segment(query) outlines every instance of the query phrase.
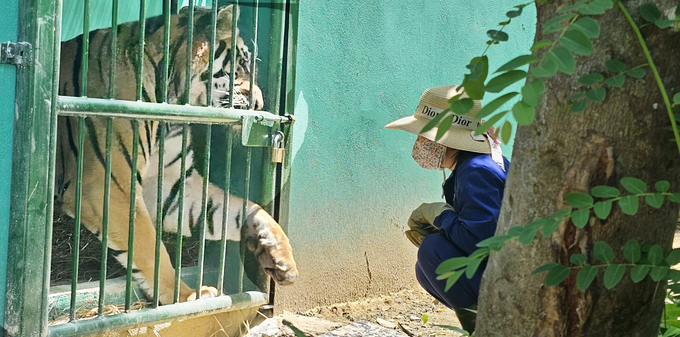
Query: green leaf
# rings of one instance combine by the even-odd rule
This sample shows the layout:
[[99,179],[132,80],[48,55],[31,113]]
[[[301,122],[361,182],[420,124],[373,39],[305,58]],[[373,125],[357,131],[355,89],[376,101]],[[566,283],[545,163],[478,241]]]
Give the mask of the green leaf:
[[487,34],[492,40],[502,42],[508,41],[509,37],[507,33],[501,31],[495,30],[490,30],[486,32],[488,33]]
[[559,264],[550,269],[545,279],[545,285],[549,287],[559,284],[563,281],[569,276],[571,269],[568,267]]
[[604,81],[604,76],[598,73],[592,73],[585,75],[581,76],[578,80],[579,83],[586,85],[591,85]]
[[547,271],[549,271],[558,266],[562,266],[560,264],[553,262],[546,264],[539,267],[532,272],[532,275],[542,272]]
[[585,99],[574,103],[572,106],[572,112],[577,113],[579,113],[585,110],[589,101]]
[[660,12],[656,5],[651,3],[647,3],[640,6],[640,14],[642,18],[649,22],[654,22],[660,19]]
[[463,329],[453,326],[448,325],[444,325],[434,324],[435,326],[440,327],[447,330],[451,330],[460,334],[463,336],[470,336],[470,333],[467,331]]
[[474,132],[478,135],[483,133],[490,128],[503,117],[507,114],[507,110],[499,113],[493,116],[489,119],[479,126],[477,128]]
[[668,267],[662,266],[657,266],[659,267],[654,267],[651,269],[650,276],[652,280],[656,282],[659,281],[664,278],[667,274],[669,270]]
[[519,238],[519,242],[524,245],[526,245],[530,243],[536,235],[537,231],[536,229],[526,229],[520,234]]
[[661,29],[665,29],[673,25],[675,21],[673,20],[661,19],[663,20],[658,20],[654,21],[654,23],[657,27]]
[[495,73],[502,72],[515,69],[522,66],[532,63],[538,60],[538,58],[534,56],[529,54],[530,55],[522,55],[515,58],[505,64],[498,69]]
[[627,71],[626,70],[626,74],[632,77],[639,79],[643,78],[646,74],[646,72],[644,69],[640,68],[633,68]]
[[464,272],[464,270],[461,270],[457,271],[447,280],[445,288],[445,291],[448,291],[458,280],[463,274]]
[[535,43],[530,49],[530,51],[534,51],[542,48],[548,46],[552,45],[553,42],[550,40],[545,39]]
[[605,99],[606,95],[606,91],[603,87],[599,87],[588,91],[586,93],[586,97],[592,101],[601,102]]
[[515,119],[519,125],[530,125],[534,118],[535,114],[535,108],[526,104],[522,101],[518,101],[512,108],[513,115]]
[[572,52],[579,55],[586,56],[591,54],[593,50],[592,42],[590,40],[584,33],[579,30],[570,30],[562,36],[558,41],[567,49]]
[[598,24],[594,19],[587,17],[582,17],[575,22],[571,25],[573,29],[576,29],[580,31],[589,38],[598,38],[600,33],[600,28]]
[[541,97],[545,89],[544,83],[539,79],[535,79],[527,84],[521,89],[523,97],[522,99],[527,105],[535,107],[539,105]]
[[573,56],[569,50],[563,46],[560,46],[547,53],[547,58],[552,61],[557,65],[557,69],[562,72],[570,75],[574,73],[576,64]]
[[658,181],[655,185],[655,189],[659,192],[665,192],[670,188],[670,184],[669,182],[665,180],[660,180],[662,181]]
[[631,268],[631,280],[635,283],[637,283],[644,279],[648,273],[651,268],[651,266],[647,265],[636,265]]
[[601,185],[600,186],[596,186],[591,189],[591,193],[594,197],[603,198],[614,198],[619,196],[621,192],[617,189],[613,187]]
[[470,66],[472,70],[470,75],[469,76],[470,80],[476,81],[480,79],[478,78],[484,73],[485,63],[483,59],[473,64],[468,65]]
[[668,198],[669,200],[676,203],[680,203],[680,193],[673,193],[668,196]]
[[570,11],[577,10],[586,6],[587,0],[580,0],[578,1],[572,5],[559,9],[555,12],[559,13],[566,12]]
[[663,259],[663,250],[660,245],[656,244],[652,246],[647,254],[647,258],[650,263],[654,265],[658,265]]
[[633,215],[637,213],[639,205],[639,202],[637,197],[633,195],[629,195],[629,196],[622,197],[619,201],[619,205],[624,214],[630,215]]
[[512,239],[512,235],[502,235],[500,236],[493,236],[482,241],[476,244],[480,248],[487,247],[491,250],[496,251],[500,250],[505,243],[511,239]]
[[549,237],[558,227],[561,223],[561,221],[559,220],[553,220],[545,225],[544,224],[543,231],[543,236],[545,237]]
[[577,283],[577,288],[581,291],[585,291],[593,281],[597,275],[598,271],[598,268],[593,266],[584,266],[578,271],[576,283]]
[[610,265],[605,269],[604,278],[604,284],[607,289],[612,289],[615,285],[619,283],[625,273],[626,267],[622,265],[614,264],[616,265]]
[[450,111],[446,110],[439,113],[431,120],[426,124],[420,132],[420,133],[424,133],[430,130],[434,127],[438,125],[445,115],[446,116],[449,112]]
[[593,256],[600,261],[608,265],[613,260],[615,256],[613,251],[611,247],[607,243],[603,241],[598,241],[594,243],[593,252]]
[[509,20],[501,22],[497,25],[504,26],[505,26],[511,23],[511,19],[507,19]]
[[480,265],[484,260],[485,259],[475,259],[469,264],[465,270],[465,274],[468,279],[472,278],[478,269]]
[[479,119],[482,119],[487,116],[491,114],[500,107],[518,94],[518,92],[511,92],[498,97],[487,104],[479,111],[475,117]]
[[665,261],[669,264],[667,265],[672,266],[678,263],[680,263],[680,249],[674,249],[669,252],[670,253],[666,256]]
[[458,100],[451,103],[450,107],[453,112],[457,114],[464,115],[466,115],[474,106],[474,102],[472,99],[468,98],[465,98]]
[[611,199],[606,201],[602,201],[595,203],[593,209],[595,214],[598,218],[603,220],[607,218],[611,211],[612,207],[612,203]]
[[654,208],[658,209],[663,205],[664,197],[661,193],[655,193],[650,195],[645,196],[645,200],[647,204]]
[[578,209],[572,213],[571,218],[574,225],[575,226],[579,228],[583,228],[588,222],[589,216],[589,210],[587,209]]
[[469,258],[474,259],[482,258],[482,259],[489,255],[490,251],[490,249],[486,248],[480,248],[478,249],[477,249],[469,255]]
[[612,9],[614,4],[612,0],[595,0],[593,1],[606,9]]
[[572,264],[579,265],[579,266],[585,264],[587,260],[587,256],[584,254],[574,254],[570,256],[570,261]]
[[680,18],[680,6],[676,6],[675,14],[676,18]]
[[623,248],[624,257],[630,262],[632,263],[636,263],[640,260],[641,256],[641,248],[639,242],[636,240],[632,239],[627,241],[627,242]]
[[625,84],[625,80],[626,78],[624,74],[620,74],[606,79],[605,83],[611,87],[620,88]]
[[508,230],[507,235],[509,235],[513,237],[518,237],[525,229],[524,227],[520,226],[514,226]]
[[555,75],[557,71],[557,64],[547,57],[543,62],[543,63],[538,66],[530,68],[531,73],[535,78],[551,77]]
[[577,10],[581,13],[587,15],[597,15],[604,14],[606,8],[600,4],[594,1],[593,1],[586,6]]
[[422,314],[421,316],[421,320],[422,324],[426,324],[429,320],[429,316],[426,314]]
[[574,192],[568,193],[565,197],[565,201],[573,208],[583,207],[587,207],[593,205],[593,199],[590,195],[583,193]]
[[490,80],[486,85],[485,90],[488,92],[497,93],[501,91],[510,85],[518,81],[526,78],[528,74],[524,71],[520,70],[511,70],[496,77]]
[[544,23],[543,28],[543,34],[547,34],[558,31],[562,29],[562,21],[573,18],[576,15],[573,13],[569,13],[565,14],[559,15],[550,19]]
[[[680,92],[678,93],[677,93],[673,96],[673,100],[674,104],[680,104]],[[678,6],[679,7],[680,9],[680,6]]]
[[500,135],[501,135],[501,139],[504,144],[508,144],[509,143],[512,132],[512,126],[510,122],[508,121],[504,121],[506,122],[502,125]]
[[471,75],[465,75],[462,85],[463,86],[468,97],[474,100],[479,100],[483,99],[485,93],[484,88],[484,83],[488,75],[488,58],[489,57],[485,56],[473,58],[470,63],[473,67],[474,70],[477,66],[477,63],[482,63],[482,72],[478,78],[474,79],[469,76]]
[[606,67],[611,71],[618,74],[624,72],[627,68],[625,64],[617,59],[610,59],[605,62]]
[[461,268],[466,267],[471,260],[469,257],[458,257],[454,258],[448,259],[442,262],[435,270],[436,274],[442,274],[450,271],[454,271]]
[[646,192],[647,187],[645,182],[637,178],[631,177],[625,177],[620,180],[621,184],[625,189],[631,193],[636,194],[640,194]]
[[438,140],[442,138],[444,134],[448,131],[452,123],[452,122],[454,115],[450,114],[444,118],[439,125],[437,131],[436,135],[435,140]]
[[569,216],[571,214],[572,210],[572,208],[563,208],[565,209],[561,209],[550,215],[549,218],[557,219],[561,218],[565,218]]

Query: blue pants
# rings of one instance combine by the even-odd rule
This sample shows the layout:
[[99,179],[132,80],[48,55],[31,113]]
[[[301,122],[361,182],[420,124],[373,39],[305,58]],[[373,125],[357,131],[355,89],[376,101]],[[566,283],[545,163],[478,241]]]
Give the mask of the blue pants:
[[417,279],[423,288],[440,302],[452,309],[467,308],[477,303],[479,292],[479,288],[482,274],[487,264],[486,260],[482,263],[473,277],[469,279],[463,274],[459,280],[446,292],[444,291],[446,284],[446,280],[437,280],[437,275],[435,271],[439,264],[448,259],[456,257],[467,256],[467,254],[449,241],[442,234],[432,234],[425,237],[418,251],[418,256],[416,264],[416,275]]

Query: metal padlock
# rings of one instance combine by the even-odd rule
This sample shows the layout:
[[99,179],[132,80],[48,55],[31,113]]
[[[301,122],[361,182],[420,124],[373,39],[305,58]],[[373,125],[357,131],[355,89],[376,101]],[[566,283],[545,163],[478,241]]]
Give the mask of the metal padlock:
[[285,150],[283,147],[284,134],[280,131],[274,136],[273,143],[271,159],[272,163],[283,163],[285,154]]

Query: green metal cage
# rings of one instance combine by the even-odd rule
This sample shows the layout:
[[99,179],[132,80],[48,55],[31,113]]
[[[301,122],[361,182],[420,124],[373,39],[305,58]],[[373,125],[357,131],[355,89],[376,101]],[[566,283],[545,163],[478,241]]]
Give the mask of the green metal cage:
[[[183,125],[183,155],[186,147],[189,124],[206,124],[202,163],[204,178],[202,209],[206,210],[206,198],[211,167],[211,153],[215,152],[212,130],[219,127],[224,133],[224,156],[225,205],[228,199],[232,168],[232,148],[240,146],[244,152],[243,198],[263,200],[263,206],[277,221],[287,210],[287,196],[281,190],[281,181],[290,175],[290,150],[282,163],[271,163],[271,147],[291,148],[298,5],[297,0],[273,0],[267,3],[256,0],[247,3],[232,1],[241,10],[252,10],[252,38],[258,42],[259,9],[268,8],[269,37],[267,46],[256,46],[268,50],[265,91],[266,111],[234,108],[233,103],[224,108],[142,102],[142,76],[135,83],[137,101],[114,100],[116,62],[112,62],[108,98],[87,98],[87,52],[83,52],[80,98],[58,95],[61,45],[62,0],[20,0],[18,45],[23,62],[17,62],[17,87],[10,214],[10,229],[4,328],[12,336],[79,335],[126,328],[250,307],[272,307],[274,299],[274,282],[260,284],[257,291],[243,291],[244,258],[241,253],[238,259],[238,289],[234,293],[197,301],[160,306],[158,298],[158,254],[162,231],[162,184],[158,184],[155,278],[151,308],[134,311],[131,307],[134,291],[132,249],[129,253],[123,291],[112,290],[106,272],[107,249],[102,249],[100,276],[95,290],[86,291],[77,283],[83,159],[82,151],[77,160],[75,225],[73,231],[73,266],[70,286],[57,296],[50,284],[50,271],[54,201],[57,124],[59,115],[77,118],[79,149],[84,147],[88,118],[98,118],[106,121],[105,183],[101,247],[107,247],[111,175],[112,124],[115,119],[129,119],[134,130],[131,167],[137,167],[139,144],[139,123],[150,120]],[[216,268],[204,271],[206,216],[203,217],[197,266],[186,279],[181,267],[182,228],[180,207],[176,258],[180,261],[176,266],[175,303],[178,297],[180,277],[199,290],[208,278],[223,292],[227,243],[224,232],[220,241],[219,260]],[[111,2],[111,27],[118,27],[119,0],[84,0],[82,16],[83,50],[87,51],[90,22],[90,2]],[[165,29],[165,37],[159,102],[167,102],[169,29]],[[75,313],[77,306],[88,298],[99,307],[97,317],[79,321]],[[67,323],[48,326],[49,311],[56,306],[66,307],[70,318]],[[210,57],[209,67],[213,68],[217,11],[220,3],[216,0],[212,2]],[[102,313],[108,299],[117,298],[124,302],[125,313],[108,317]],[[261,172],[258,195],[251,194],[251,163],[256,155]],[[157,0],[162,2],[164,27],[170,27],[170,17],[179,8],[175,0]],[[135,198],[131,196],[128,247],[134,247]],[[164,127],[159,131],[159,182],[163,179]],[[139,28],[143,33],[146,20],[147,0],[133,0],[139,2]],[[233,144],[233,125],[241,131],[240,144]],[[136,170],[131,169],[131,195],[135,195]],[[234,62],[232,58],[230,97],[234,97]],[[188,2],[190,22],[193,22],[194,0]],[[137,73],[144,71],[140,52]],[[191,58],[187,58],[186,71],[191,75]],[[189,24],[188,40],[192,39],[194,26]],[[139,34],[139,46],[144,46],[145,34]],[[117,40],[113,37],[111,47],[115,51]],[[207,90],[207,102],[211,102],[211,90]],[[182,179],[180,201],[183,197],[184,183]],[[208,87],[212,87],[212,78],[208,78]],[[185,89],[189,96],[190,80]],[[234,19],[232,33],[238,24]],[[257,56],[250,65],[254,68]],[[232,51],[237,47],[233,39]]]

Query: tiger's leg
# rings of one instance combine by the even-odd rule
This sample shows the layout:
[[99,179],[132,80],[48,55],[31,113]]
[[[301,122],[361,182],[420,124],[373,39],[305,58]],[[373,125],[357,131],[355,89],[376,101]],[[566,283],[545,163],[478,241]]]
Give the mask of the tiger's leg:
[[[279,284],[289,284],[293,282],[298,274],[289,240],[282,228],[272,217],[257,204],[248,201],[245,215],[246,219],[245,240],[249,249],[254,252],[264,271],[272,277]],[[191,236],[191,225],[200,225],[202,210],[203,187],[204,179],[194,168],[187,173],[184,202],[182,234],[186,236]],[[220,240],[223,231],[224,197],[224,190],[213,184],[208,182],[207,211],[205,237],[209,240]],[[227,213],[226,230],[226,236],[228,240],[241,241],[241,227],[243,215],[243,199],[229,194],[229,208]],[[178,195],[164,194],[164,199],[170,207],[164,219],[164,228],[168,231],[176,232],[178,225],[177,221],[178,211]]]

